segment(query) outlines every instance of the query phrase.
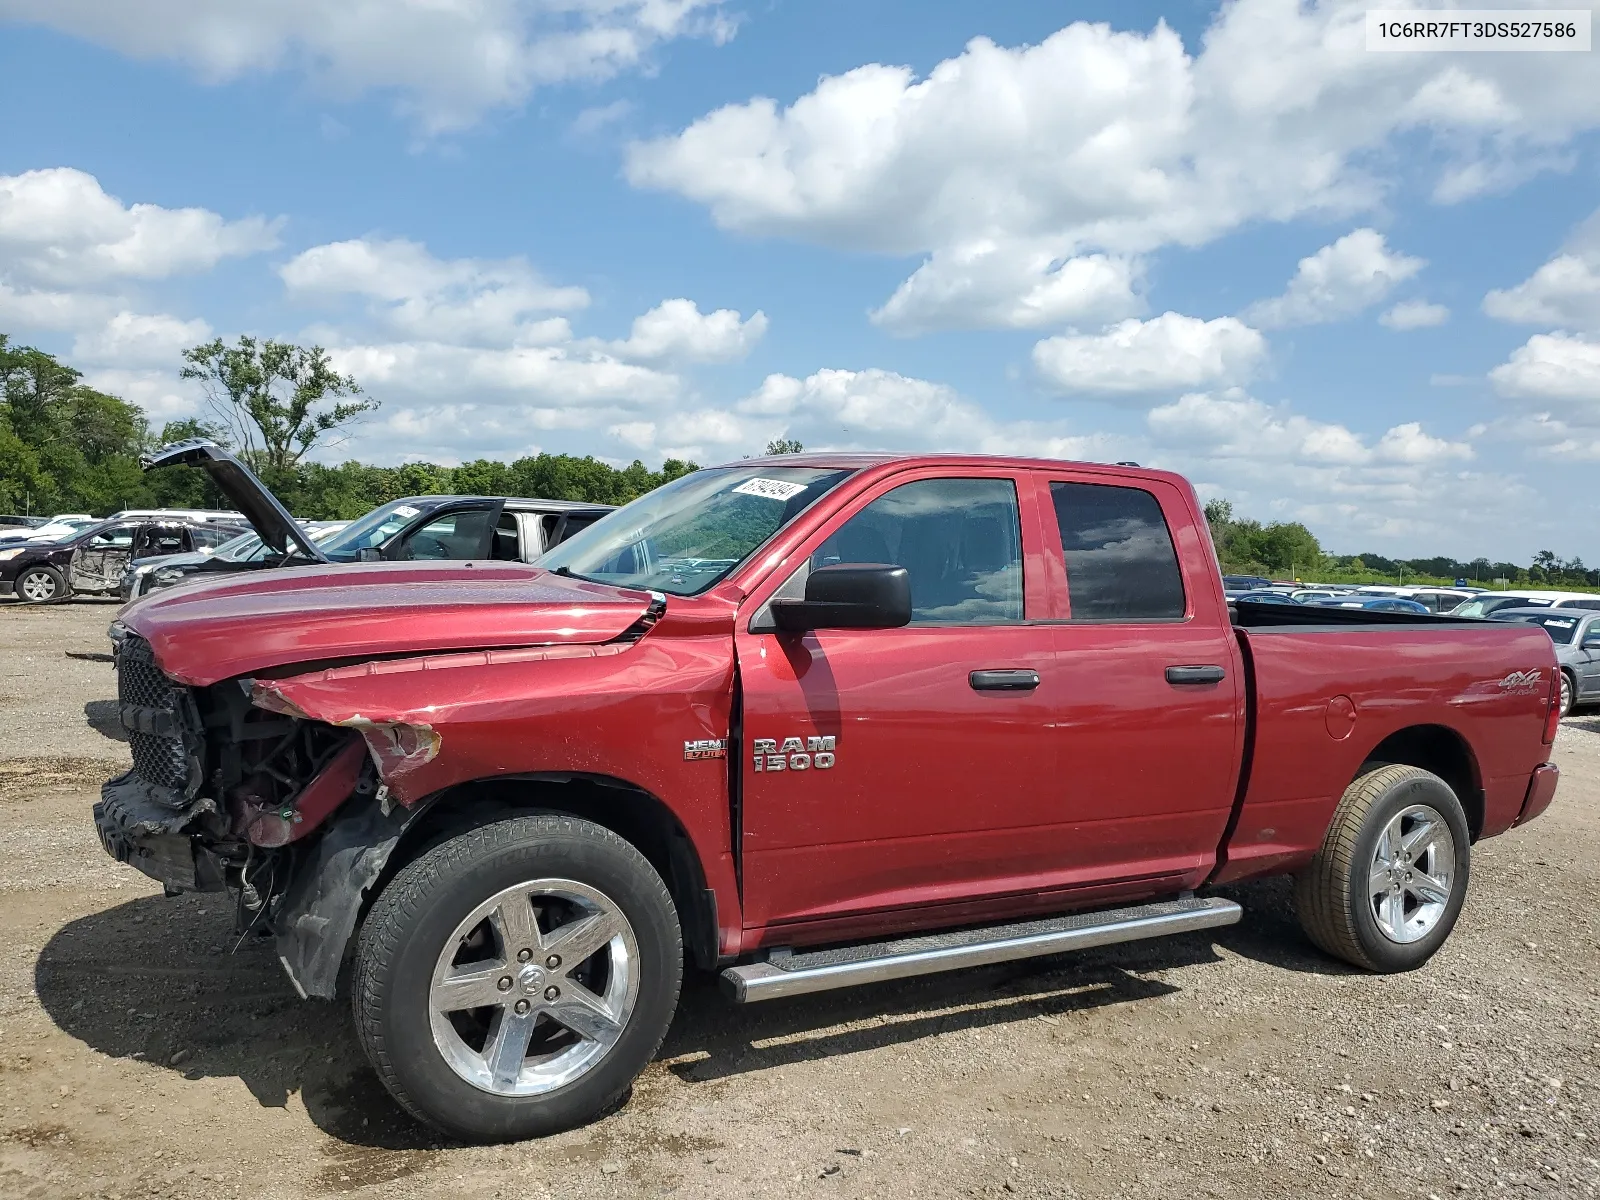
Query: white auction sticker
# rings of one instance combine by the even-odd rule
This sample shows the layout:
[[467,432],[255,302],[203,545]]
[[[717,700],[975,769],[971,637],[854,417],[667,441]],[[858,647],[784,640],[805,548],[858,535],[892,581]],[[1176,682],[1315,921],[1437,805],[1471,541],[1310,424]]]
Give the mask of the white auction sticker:
[[1366,11],[1366,47],[1368,51],[1587,52],[1591,50],[1591,12],[1587,10],[1560,10],[1392,9]]
[[785,481],[757,477],[749,480],[733,488],[732,492],[740,494],[751,495],[782,501],[787,501],[805,490],[806,485]]
[[395,514],[407,518],[414,517],[420,510],[408,505],[400,505],[393,510]]

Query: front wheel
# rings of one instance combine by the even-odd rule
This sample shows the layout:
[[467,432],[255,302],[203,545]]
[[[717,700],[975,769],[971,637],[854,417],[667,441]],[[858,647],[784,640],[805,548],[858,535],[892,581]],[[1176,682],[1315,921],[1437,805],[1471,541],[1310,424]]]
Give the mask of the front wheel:
[[395,1099],[413,1115],[451,1136],[470,1141],[510,1141],[557,1132],[593,1119],[622,1096],[659,1047],[675,1010],[682,971],[681,932],[671,897],[658,874],[633,846],[602,826],[562,815],[517,817],[472,830],[440,844],[404,868],[377,898],[361,932],[353,982],[354,1021],[372,1064]]
[[1324,951],[1366,969],[1387,973],[1409,970],[1424,964],[1449,936],[1464,902],[1470,870],[1470,836],[1462,806],[1450,786],[1433,773],[1407,765],[1377,765],[1366,770],[1347,788],[1312,864],[1296,877],[1296,910],[1305,933]]
[[15,585],[16,594],[24,603],[47,604],[61,602],[69,597],[70,589],[61,573],[49,565],[38,565],[24,570],[17,578]]
[[1559,675],[1559,714],[1563,719],[1570,714],[1574,703],[1575,693],[1572,676],[1565,670],[1560,670]]

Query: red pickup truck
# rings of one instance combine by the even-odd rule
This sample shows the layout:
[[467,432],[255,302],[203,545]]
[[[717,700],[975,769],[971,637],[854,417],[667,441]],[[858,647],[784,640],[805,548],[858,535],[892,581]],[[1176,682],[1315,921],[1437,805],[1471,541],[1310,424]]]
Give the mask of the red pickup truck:
[[1471,844],[1536,817],[1553,799],[1558,676],[1551,640],[1536,627],[1350,610],[1227,605],[1205,521],[1187,483],[1162,471],[1041,460],[812,454],[744,461],[686,476],[609,515],[532,566],[505,562],[379,563],[283,570],[166,591],[129,606],[114,627],[121,707],[136,766],[105,785],[95,816],[105,849],[176,891],[231,890],[245,929],[269,934],[300,993],[330,999],[346,979],[358,1030],[378,1074],[406,1110],[458,1138],[522,1139],[582,1122],[612,1104],[655,1053],[674,1013],[685,956],[746,1002],[1230,924],[1241,912],[1211,886],[1290,872],[1305,932],[1324,951],[1377,972],[1418,967],[1450,934],[1467,888]]

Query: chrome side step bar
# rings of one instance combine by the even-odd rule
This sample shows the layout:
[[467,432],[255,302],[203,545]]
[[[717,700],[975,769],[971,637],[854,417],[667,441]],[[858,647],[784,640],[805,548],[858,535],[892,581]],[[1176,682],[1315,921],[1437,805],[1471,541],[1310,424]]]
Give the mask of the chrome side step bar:
[[746,1003],[1048,955],[1235,924],[1243,914],[1237,903],[1217,897],[1188,898],[1121,909],[1077,914],[1053,918],[773,958],[768,961],[729,967],[721,972],[722,987],[735,1002]]

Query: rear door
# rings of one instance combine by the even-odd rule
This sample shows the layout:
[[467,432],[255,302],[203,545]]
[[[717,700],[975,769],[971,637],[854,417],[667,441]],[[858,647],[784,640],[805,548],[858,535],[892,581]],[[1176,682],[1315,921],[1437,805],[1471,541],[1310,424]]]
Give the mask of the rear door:
[[1041,532],[1026,479],[1009,470],[973,468],[955,477],[936,471],[909,472],[881,482],[850,503],[801,549],[802,557],[777,594],[801,595],[808,570],[831,563],[897,563],[910,571],[914,616],[907,628],[779,635],[765,616],[763,589],[741,613],[736,641],[742,692],[742,870],[747,927],[822,920],[1029,889],[1052,862],[1033,830],[1050,819],[1056,759],[1050,734],[1060,685],[1049,628],[1028,624],[1029,609],[1039,604]]
[[1106,483],[1103,476],[1065,470],[1046,474],[1054,535],[1051,564],[1063,577],[1066,605],[1054,627],[1061,700],[1055,723],[1059,798],[1065,824],[1048,835],[1067,871],[1081,881],[1151,881],[1166,880],[1192,886],[1210,872],[1232,807],[1242,754],[1244,682],[1232,630],[1207,569],[1213,557],[1181,490],[1160,480],[1135,486]]
[[92,591],[105,591],[118,584],[131,559],[136,538],[141,531],[141,525],[129,523],[103,529],[88,539],[74,551],[70,566],[71,585],[75,590]]

